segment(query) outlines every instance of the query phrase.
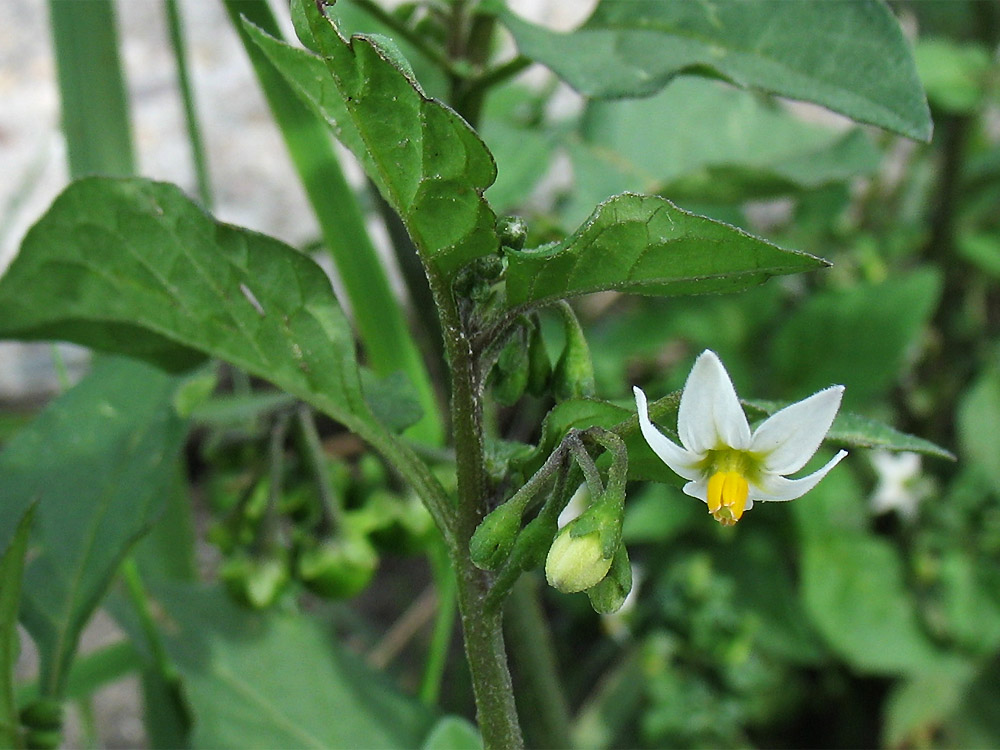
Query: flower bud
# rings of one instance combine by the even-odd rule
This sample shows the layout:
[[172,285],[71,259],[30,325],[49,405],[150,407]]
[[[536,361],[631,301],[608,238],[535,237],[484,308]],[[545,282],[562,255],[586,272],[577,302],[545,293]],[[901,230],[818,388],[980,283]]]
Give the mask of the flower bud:
[[548,583],[555,588],[565,593],[572,593],[591,588],[600,582],[606,575],[612,563],[612,558],[604,556],[600,535],[597,531],[573,537],[572,531],[574,524],[570,524],[561,531],[553,542],[546,559],[545,570]]
[[340,599],[353,597],[365,589],[370,582],[378,565],[378,555],[366,537],[355,533],[340,537],[326,540],[317,546],[302,551],[297,559],[296,570],[299,578],[308,589],[320,596],[331,599]]
[[528,371],[527,388],[528,392],[535,396],[542,396],[550,384],[552,373],[552,366],[545,346],[540,324],[537,319],[529,335],[528,352]]
[[595,392],[595,377],[589,347],[579,322],[568,304],[563,303],[558,307],[562,311],[565,333],[565,344],[553,374],[554,396],[559,400],[593,396]]
[[220,568],[220,576],[228,592],[240,603],[255,609],[265,609],[275,602],[289,580],[288,562],[280,555],[259,557],[241,553],[228,559]]
[[624,544],[620,544],[615,554],[608,574],[598,583],[586,591],[594,610],[600,614],[611,614],[618,611],[624,603],[632,587],[632,570]]
[[522,331],[510,339],[501,352],[494,368],[493,391],[494,397],[498,403],[504,406],[510,406],[517,402],[523,394],[527,385],[529,377],[529,355]]
[[498,235],[502,246],[508,248],[515,250],[521,250],[524,246],[528,231],[527,225],[523,218],[516,216],[505,216],[497,220],[496,226]]
[[482,521],[470,540],[470,553],[472,561],[477,567],[486,570],[496,570],[510,555],[521,527],[521,508],[516,508],[510,503],[505,503],[494,510]]

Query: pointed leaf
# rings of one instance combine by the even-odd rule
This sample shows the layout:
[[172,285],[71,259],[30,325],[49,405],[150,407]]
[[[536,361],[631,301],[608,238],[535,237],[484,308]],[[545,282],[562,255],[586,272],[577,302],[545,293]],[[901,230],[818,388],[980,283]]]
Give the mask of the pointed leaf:
[[611,289],[644,294],[671,295],[737,291],[761,283],[771,276],[817,269],[827,263],[809,254],[783,249],[726,224],[688,213],[663,198],[626,193],[604,202],[575,234],[557,245],[522,251],[508,250],[507,295],[510,306],[541,304],[574,295]]
[[448,274],[470,260],[498,251],[499,244],[495,230],[496,218],[482,194],[496,179],[496,166],[487,148],[460,115],[438,101],[427,97],[400,63],[397,54],[382,37],[355,35],[349,42],[341,37],[333,21],[325,17],[314,2],[305,2],[300,10],[306,14],[312,39],[322,58],[278,41],[248,23],[246,29],[302,98],[332,126],[338,138],[358,157],[364,169],[405,224],[426,265]]
[[738,85],[819,104],[861,122],[873,124],[923,141],[930,139],[931,119],[911,52],[889,7],[877,0],[828,0],[824,2],[789,2],[785,0],[714,0],[710,3],[604,0],[581,28],[570,34],[556,33],[528,23],[506,10],[500,16],[513,35],[522,54],[551,68],[579,91],[594,98],[644,97],[655,93],[679,73],[698,73],[721,77]]
[[25,575],[22,618],[41,653],[40,692],[47,697],[61,696],[80,632],[100,602],[122,559],[159,514],[174,475],[174,462],[185,440],[186,424],[176,416],[170,405],[179,380],[136,361],[106,359],[98,363],[88,377],[53,403],[9,442],[0,456],[0,540],[6,539],[27,505],[38,500],[31,558]]
[[312,619],[291,613],[250,613],[235,606],[220,590],[170,584],[155,592],[167,619],[167,646],[178,667],[193,718],[192,746],[214,748],[309,748],[418,747],[433,721],[426,709],[403,695],[344,648]]
[[105,350],[141,356],[165,367],[193,364],[203,353],[218,357],[271,381],[353,428],[370,419],[360,388],[351,333],[325,273],[307,256],[271,238],[214,221],[175,186],[138,179],[86,178],[70,185],[26,236],[19,254],[0,281],[0,337],[31,339],[59,338]]
[[17,658],[17,626],[21,587],[31,525],[35,508],[34,504],[25,511],[16,528],[13,537],[0,558],[0,746],[14,748],[21,747],[18,713],[13,681]]

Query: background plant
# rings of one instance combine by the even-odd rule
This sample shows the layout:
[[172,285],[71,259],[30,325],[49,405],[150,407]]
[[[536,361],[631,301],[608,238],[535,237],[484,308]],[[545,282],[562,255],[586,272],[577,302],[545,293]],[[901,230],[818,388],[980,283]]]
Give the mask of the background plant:
[[[893,16],[881,3],[720,3],[714,20],[692,6],[603,2],[582,29],[565,38],[523,22],[497,2],[405,5],[395,11],[346,0],[331,10],[341,28],[379,33],[346,45],[310,3],[292,8],[298,36],[328,61],[277,40],[279,26],[264,3],[227,3],[306,189],[354,316],[349,325],[318,266],[281,242],[216,222],[177,188],[126,176],[134,169],[109,3],[61,4],[53,15],[73,183],[25,238],[19,257],[0,282],[0,332],[11,338],[70,340],[135,360],[101,356],[90,375],[9,437],[0,458],[4,644],[19,614],[43,658],[38,683],[13,689],[10,650],[1,651],[0,727],[8,744],[58,742],[60,705],[129,670],[141,673],[152,745],[455,745],[476,740],[468,725],[439,713],[473,714],[462,660],[447,659],[457,598],[485,744],[513,746],[518,734],[500,636],[502,598],[512,586],[506,626],[523,729],[533,745],[991,744],[997,731],[977,707],[990,704],[997,645],[995,422],[995,169],[996,5],[975,2],[943,19],[929,2],[897,9],[919,29],[915,56],[939,127],[935,143],[903,150],[897,135],[927,140],[931,123],[908,47]],[[529,575],[544,557],[558,512],[587,470],[594,495],[622,474],[599,459],[624,439],[630,480],[674,481],[638,440],[628,385],[666,394],[680,386],[691,358],[706,346],[721,353],[743,393],[789,401],[837,381],[848,388],[832,441],[935,455],[933,478],[879,470],[905,512],[875,519],[866,504],[881,476],[862,450],[793,505],[756,511],[731,532],[721,531],[675,485],[631,483],[621,536],[642,572],[637,606],[604,637],[582,597],[552,596],[551,638]],[[372,628],[347,605],[318,606],[318,598],[352,597],[366,588],[379,564],[406,553],[426,556],[439,598],[432,638],[396,669],[397,685],[375,680],[343,644]],[[343,178],[323,120],[360,161],[378,195],[416,313],[410,321],[393,298],[366,231],[361,202]],[[468,544],[483,515],[512,495],[530,514],[495,576],[473,565]],[[195,485],[206,492],[223,585],[195,585],[190,497],[179,461],[184,445],[196,446]],[[542,91],[511,80],[535,60],[592,98],[578,116],[555,120]],[[99,605],[112,610],[130,636],[123,644],[78,660],[75,640]],[[808,124],[766,93],[815,102],[883,131]],[[557,154],[572,162],[573,187],[542,204],[529,196]],[[586,298],[575,311],[560,300],[606,289],[650,295]],[[653,406],[662,427],[674,424],[676,395]],[[519,52],[504,58],[490,41],[506,27]],[[411,578],[386,572],[372,588],[388,594]],[[835,268],[758,286],[767,277],[821,268],[820,254]],[[760,417],[777,407],[762,400],[746,407]],[[755,228],[761,240],[717,221]],[[436,95],[481,132],[487,146]],[[678,296],[747,290],[738,296]],[[193,105],[188,133],[199,142]]]

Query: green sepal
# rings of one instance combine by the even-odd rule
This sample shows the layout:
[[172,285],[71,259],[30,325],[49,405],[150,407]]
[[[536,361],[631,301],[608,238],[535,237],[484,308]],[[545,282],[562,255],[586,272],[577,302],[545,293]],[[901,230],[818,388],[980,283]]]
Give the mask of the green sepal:
[[550,385],[552,377],[552,365],[545,347],[544,340],[539,322],[536,317],[529,335],[528,350],[528,377],[526,389],[530,394],[539,397],[545,393]]
[[528,348],[526,344],[526,331],[519,329],[504,347],[499,356],[493,371],[493,395],[497,402],[504,406],[510,406],[516,403],[523,395],[527,387],[530,373],[530,361]]
[[614,555],[610,569],[605,577],[599,583],[587,590],[591,605],[598,614],[611,614],[620,610],[633,586],[632,571],[624,543],[620,544]]
[[554,539],[559,530],[557,518],[554,513],[543,512],[526,525],[516,540],[511,557],[523,571],[529,571],[542,566]]
[[593,365],[588,344],[581,326],[572,308],[564,302],[557,307],[562,315],[565,334],[565,344],[553,374],[553,385],[555,398],[560,401],[576,398],[593,396],[595,392],[595,381]]

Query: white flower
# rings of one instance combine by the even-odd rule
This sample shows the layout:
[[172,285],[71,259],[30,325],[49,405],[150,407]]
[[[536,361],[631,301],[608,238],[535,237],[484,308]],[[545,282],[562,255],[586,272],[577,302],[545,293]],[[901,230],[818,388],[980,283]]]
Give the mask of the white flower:
[[688,481],[683,489],[685,493],[706,503],[712,516],[724,525],[733,525],[758,501],[785,501],[798,498],[813,488],[847,453],[842,450],[821,469],[805,477],[790,480],[786,475],[799,471],[811,458],[828,432],[841,402],[843,386],[831,386],[770,416],[752,433],[728,374],[714,351],[706,350],[696,359],[681,396],[678,415],[678,433],[682,447],[676,444],[659,432],[649,419],[646,396],[639,387],[634,388],[642,434],[654,452],[677,474]]
[[906,452],[894,454],[884,450],[876,450],[871,453],[871,461],[880,479],[871,500],[871,508],[878,515],[895,509],[907,522],[916,519],[919,503],[933,491],[930,483],[921,475],[921,459],[918,453]]

